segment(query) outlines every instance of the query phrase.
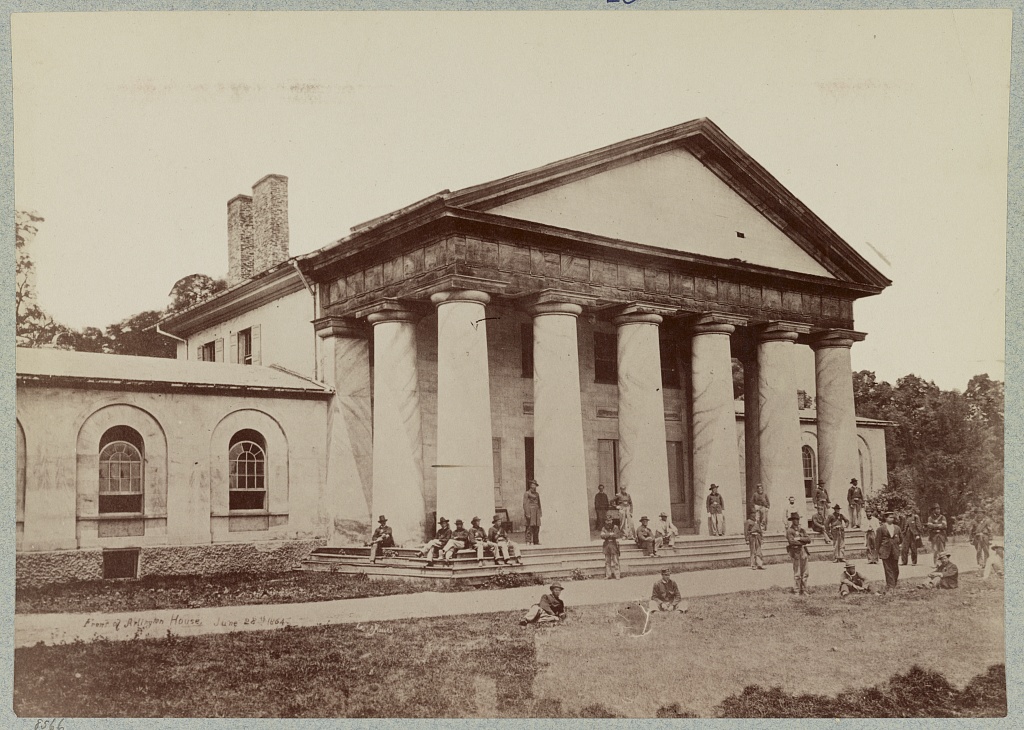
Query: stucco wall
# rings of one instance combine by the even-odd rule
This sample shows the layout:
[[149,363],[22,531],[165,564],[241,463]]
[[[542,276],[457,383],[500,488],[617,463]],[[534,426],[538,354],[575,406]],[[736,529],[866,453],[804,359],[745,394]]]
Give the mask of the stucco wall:
[[[326,533],[324,500],[327,405],[324,401],[261,397],[257,398],[191,393],[140,393],[68,388],[20,387],[17,396],[18,421],[24,430],[26,445],[26,487],[22,549],[25,553],[56,550],[247,542],[322,538]],[[98,439],[110,425],[130,425],[145,438],[144,514],[134,523],[144,522],[143,535],[132,529],[116,534],[125,520],[103,520],[96,509]],[[227,513],[227,438],[241,427],[259,430],[267,440],[268,502],[264,529],[236,531]]]
[[226,320],[214,326],[189,335],[187,347],[179,342],[178,358],[187,353],[186,359],[195,360],[197,349],[209,342],[223,339],[223,356],[225,362],[231,362],[231,342],[237,332],[251,327],[260,326],[260,363],[265,366],[276,364],[307,377],[314,377],[315,365],[315,344],[316,338],[311,322],[314,317],[313,298],[304,288],[237,316]]

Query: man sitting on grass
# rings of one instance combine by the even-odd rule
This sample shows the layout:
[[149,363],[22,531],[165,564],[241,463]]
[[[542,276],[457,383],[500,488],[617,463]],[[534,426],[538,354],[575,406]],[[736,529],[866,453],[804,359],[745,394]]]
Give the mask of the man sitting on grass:
[[937,557],[938,563],[935,570],[929,574],[927,583],[917,587],[921,588],[958,589],[958,568],[950,559],[951,556],[949,552],[940,552]]
[[868,591],[866,579],[857,571],[854,563],[846,561],[843,573],[841,574],[839,590],[840,596],[844,598],[852,592],[864,593]]
[[685,612],[685,608],[679,608],[682,600],[678,586],[675,581],[671,579],[669,569],[665,568],[661,571],[661,579],[654,584],[651,597],[650,611],[670,612],[677,611]]
[[557,623],[566,617],[565,606],[559,596],[564,587],[556,582],[550,585],[550,594],[543,595],[537,604],[534,604],[520,620],[520,625],[524,626],[530,623]]
[[1003,544],[999,542],[993,542],[990,547],[991,551],[983,572],[983,579],[987,579],[994,573],[1000,577],[1004,576],[1004,552]]

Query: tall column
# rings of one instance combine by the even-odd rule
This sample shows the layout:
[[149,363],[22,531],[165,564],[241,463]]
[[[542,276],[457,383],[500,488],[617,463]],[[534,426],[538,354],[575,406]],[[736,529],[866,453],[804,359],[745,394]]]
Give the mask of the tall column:
[[614,319],[617,329],[619,462],[620,485],[625,486],[632,497],[635,521],[645,514],[654,522],[661,511],[669,513],[671,508],[660,357],[659,332],[662,317],[657,314],[628,310]]
[[339,317],[326,317],[313,323],[321,342],[322,361],[319,370],[325,383],[336,390],[328,411],[327,434],[327,471],[324,497],[328,544],[334,546],[364,541],[374,525],[371,517],[373,448],[368,330],[357,322]]
[[396,542],[408,546],[420,542],[433,525],[427,525],[423,486],[422,431],[417,365],[415,314],[407,309],[397,308],[370,314],[367,319],[373,326],[374,368],[373,375],[372,515],[387,515],[394,532]]
[[740,479],[738,437],[733,390],[732,366],[730,340],[735,328],[733,324],[713,316],[704,316],[693,328],[692,352],[693,426],[693,459],[695,515],[700,534],[707,534],[706,501],[711,484],[717,484],[725,506],[725,529],[728,534],[742,534],[744,489]]
[[590,539],[589,515],[585,463],[577,338],[577,318],[583,311],[578,304],[552,302],[535,304],[529,310],[534,319],[534,472],[542,493],[543,522],[554,529],[545,530],[545,544],[564,546],[586,544]]
[[480,291],[457,290],[434,294],[431,299],[437,307],[438,323],[437,455],[436,464],[438,517],[461,518],[468,524],[471,517],[479,516],[485,524],[494,511],[494,481],[485,305],[490,301],[489,295]]
[[824,480],[834,503],[838,502],[845,507],[845,492],[849,487],[851,478],[859,477],[859,457],[857,445],[856,418],[852,377],[851,350],[854,338],[849,331],[833,331],[819,337],[812,346],[815,354],[816,398],[819,478]]
[[795,372],[794,344],[799,334],[789,325],[774,322],[759,332],[758,357],[759,439],[760,455],[760,479],[773,507],[781,506],[791,494],[797,496],[803,492],[803,478],[799,413]]

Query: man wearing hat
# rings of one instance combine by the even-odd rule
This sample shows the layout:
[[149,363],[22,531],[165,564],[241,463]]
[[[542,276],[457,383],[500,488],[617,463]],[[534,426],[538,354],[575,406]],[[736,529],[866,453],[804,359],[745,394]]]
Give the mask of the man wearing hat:
[[976,547],[976,558],[980,569],[984,569],[987,563],[989,556],[989,544],[992,534],[992,522],[987,515],[983,515],[980,519],[973,524],[971,530],[971,543]]
[[565,618],[565,606],[559,596],[563,589],[561,583],[555,582],[550,585],[550,593],[542,596],[536,605],[535,603],[520,620],[520,625],[524,626],[530,623],[557,623]]
[[852,592],[864,593],[868,591],[866,579],[857,571],[854,563],[846,561],[843,573],[841,575],[839,589],[840,596],[844,598]]
[[982,578],[987,579],[994,573],[1001,577],[1004,577],[1004,552],[1003,543],[996,541],[990,545],[991,553],[987,562],[984,568]]
[[527,491],[524,494],[523,507],[526,532],[526,540],[527,544],[532,544],[539,545],[539,533],[542,513],[540,497],[538,490],[539,485],[536,480],[530,480]]
[[619,513],[620,522],[619,526],[624,538],[635,539],[635,528],[633,522],[633,503],[632,498],[624,484],[619,490],[619,494],[614,498],[614,504]]
[[382,547],[386,548],[395,546],[392,528],[386,524],[387,520],[384,515],[380,515],[378,520],[379,526],[374,530],[369,544],[370,548],[370,559],[372,563],[376,561],[378,549]]
[[918,586],[922,588],[954,589],[958,588],[958,568],[950,559],[950,552],[940,552],[937,557],[938,564],[933,572],[928,575],[928,579],[926,583]]
[[902,522],[901,527],[903,538],[901,553],[901,564],[905,566],[908,562],[908,556],[914,566],[917,564],[918,552],[918,543],[924,531],[920,518],[917,506],[912,506],[909,513]]
[[895,514],[891,511],[884,513],[884,523],[877,529],[875,542],[877,553],[883,564],[886,582],[886,591],[895,590],[899,576],[899,559],[901,550],[902,536],[900,529],[895,523]]
[[768,522],[768,514],[770,507],[770,500],[768,496],[764,491],[763,484],[759,482],[756,486],[756,489],[751,499],[757,514],[757,518],[761,526],[762,532],[767,530]]
[[471,520],[471,525],[469,532],[470,545],[474,546],[477,553],[478,565],[482,566],[484,563],[483,557],[485,549],[491,549],[495,557],[495,564],[498,564],[497,556],[497,552],[494,547],[488,540],[487,531],[480,526],[480,517],[474,516]]
[[814,496],[814,503],[817,511],[822,521],[824,521],[826,517],[830,500],[829,494],[826,488],[824,480],[819,479],[817,485]]
[[650,610],[663,612],[686,611],[679,607],[682,599],[678,586],[675,581],[671,579],[669,569],[665,568],[660,571],[661,579],[654,583],[650,605]]
[[445,562],[450,563],[458,550],[466,548],[471,544],[471,540],[469,530],[465,529],[463,520],[457,518],[456,523],[456,528],[448,542],[444,545],[443,556]]
[[836,503],[833,507],[833,513],[826,518],[825,527],[826,533],[830,535],[833,545],[833,558],[834,562],[841,562],[845,561],[845,528],[849,521],[842,513],[840,504]]
[[621,536],[619,528],[615,526],[611,516],[606,516],[605,523],[600,534],[600,536],[603,542],[602,551],[605,561],[605,565],[606,579],[621,579],[620,562],[620,549],[618,544],[618,540]]
[[491,546],[497,564],[500,555],[503,563],[507,565],[509,560],[510,555],[516,560],[517,564],[522,564],[520,552],[517,544],[509,539],[501,523],[501,515],[495,515],[492,519],[492,525],[488,532],[488,541]]
[[939,504],[934,504],[927,520],[926,527],[929,532],[929,538],[933,554],[933,563],[937,564],[939,554],[945,551],[947,523],[945,516],[941,512],[941,508]]
[[662,511],[659,516],[659,521],[656,525],[655,530],[655,536],[657,547],[663,547],[674,548],[674,540],[678,535],[678,530],[672,522],[668,518],[668,514]]
[[644,556],[657,556],[654,531],[648,526],[649,518],[645,515],[640,518],[641,525],[636,531],[636,543],[642,549]]
[[449,526],[449,521],[442,516],[439,520],[439,527],[435,534],[435,538],[429,541],[419,549],[418,553],[419,557],[428,556],[427,566],[432,565],[435,559],[435,552],[443,549],[446,544],[451,540],[452,532]]
[[748,544],[750,552],[750,563],[751,569],[760,570],[764,570],[762,549],[763,531],[759,515],[756,506],[751,507],[749,518],[744,522],[744,536]]
[[791,518],[789,527],[786,532],[787,550],[793,562],[793,567],[795,586],[792,592],[801,594],[808,593],[807,581],[809,577],[808,568],[808,562],[809,552],[807,546],[811,540],[804,529],[799,524],[799,516],[794,514]]
[[724,535],[725,524],[724,523],[724,499],[718,492],[718,486],[712,483],[709,488],[710,493],[706,499],[706,508],[708,519],[709,535],[718,536]]
[[864,496],[856,478],[850,480],[850,486],[848,490],[848,505],[851,527],[858,528],[861,526],[861,513],[864,500]]

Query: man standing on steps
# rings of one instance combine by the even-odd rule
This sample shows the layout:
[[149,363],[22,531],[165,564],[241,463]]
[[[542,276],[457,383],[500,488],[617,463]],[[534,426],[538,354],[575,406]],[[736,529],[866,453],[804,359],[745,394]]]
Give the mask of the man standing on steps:
[[850,481],[851,486],[848,490],[848,506],[850,518],[850,524],[852,528],[860,528],[861,524],[861,512],[864,500],[863,492],[859,486],[857,478],[852,478]]
[[809,592],[807,582],[809,577],[808,568],[808,562],[809,552],[807,546],[811,540],[804,529],[799,524],[799,516],[794,515],[791,519],[790,526],[786,532],[787,550],[793,562],[793,567],[795,587],[792,592],[802,595]]
[[596,529],[599,530],[603,527],[606,515],[609,510],[609,500],[608,496],[605,492],[605,485],[599,484],[597,493],[594,499],[594,504],[596,516]]
[[902,539],[902,535],[899,528],[895,523],[895,515],[892,511],[884,513],[884,522],[878,529],[875,542],[878,555],[882,561],[886,580],[886,591],[894,591],[897,586],[899,575],[899,561]]
[[542,514],[540,496],[538,491],[539,485],[536,480],[531,480],[527,490],[524,495],[523,507],[526,530],[526,538],[527,544],[532,544],[539,545],[539,534]]
[[750,559],[751,569],[764,570],[762,548],[763,532],[757,508],[753,507],[750,513],[750,517],[744,522],[744,535],[750,551]]
[[756,511],[758,520],[759,520],[762,532],[768,529],[768,514],[770,507],[770,500],[768,496],[764,491],[762,483],[758,483],[755,492],[752,497],[752,502]]
[[840,504],[836,503],[833,508],[833,513],[826,519],[825,529],[832,539],[833,545],[833,558],[834,562],[845,562],[845,528],[849,521],[842,513]]
[[825,485],[825,481],[819,479],[817,485],[814,496],[814,505],[822,523],[826,519],[830,497]]
[[708,517],[708,521],[709,535],[716,536],[720,536],[724,535],[725,524],[724,515],[724,499],[718,492],[718,486],[712,482],[709,488],[710,493],[707,497],[706,502],[706,509]]

